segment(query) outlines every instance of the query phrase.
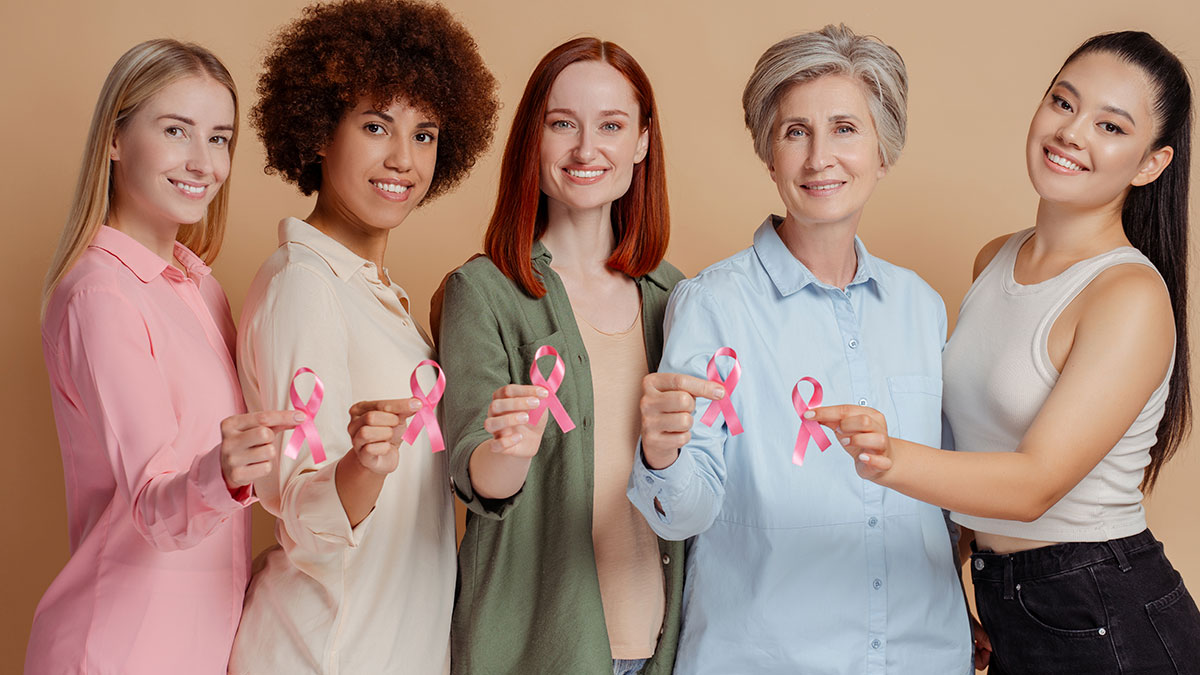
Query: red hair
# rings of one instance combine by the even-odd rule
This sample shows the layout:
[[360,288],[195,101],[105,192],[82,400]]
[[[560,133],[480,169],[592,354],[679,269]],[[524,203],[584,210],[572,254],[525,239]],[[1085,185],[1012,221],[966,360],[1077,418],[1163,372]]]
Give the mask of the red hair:
[[484,238],[484,250],[495,265],[526,292],[538,299],[546,294],[545,286],[533,269],[531,255],[533,242],[543,235],[547,226],[545,198],[540,189],[540,152],[546,108],[551,88],[558,75],[570,64],[583,61],[603,61],[622,73],[630,84],[639,108],[640,128],[649,131],[647,156],[635,165],[629,190],[614,202],[611,212],[616,245],[607,262],[608,267],[634,277],[643,276],[657,267],[665,255],[669,237],[669,214],[662,140],[652,88],[646,74],[630,54],[614,43],[583,36],[552,49],[534,69],[516,111],[503,156],[497,201]]

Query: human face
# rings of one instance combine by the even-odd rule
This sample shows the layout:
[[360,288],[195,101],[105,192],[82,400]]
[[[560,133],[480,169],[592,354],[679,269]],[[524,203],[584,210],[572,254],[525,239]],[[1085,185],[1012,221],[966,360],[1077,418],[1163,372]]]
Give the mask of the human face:
[[1064,67],[1033,116],[1027,139],[1027,166],[1030,179],[1039,195],[1047,201],[1085,208],[1095,208],[1122,202],[1129,187],[1152,182],[1169,164],[1173,150],[1169,147],[1150,152],[1150,145],[1156,133],[1152,111],[1153,97],[1150,82],[1141,69],[1106,52],[1093,52],[1080,57]]
[[865,205],[877,183],[886,173],[881,157],[875,126],[862,85],[848,76],[827,75],[791,87],[779,101],[772,133],[772,160],[768,167],[787,211],[786,220],[805,226],[844,225],[855,230]]
[[327,146],[322,151],[322,182],[318,199],[342,221],[368,234],[391,230],[401,224],[422,199],[430,186],[436,165],[438,125],[429,114],[398,98],[381,111],[370,100],[364,98],[343,116]]
[[606,208],[629,190],[634,165],[645,158],[648,147],[648,130],[639,129],[639,108],[631,85],[619,71],[604,61],[583,61],[567,65],[554,81],[549,94],[541,144],[540,188],[551,202],[575,212]]
[[172,240],[180,225],[196,223],[205,217],[209,205],[228,176],[231,164],[229,148],[234,128],[234,105],[230,91],[210,77],[192,76],[175,81],[144,102],[117,132],[110,152],[114,196],[112,208],[114,219],[127,231],[148,229]]

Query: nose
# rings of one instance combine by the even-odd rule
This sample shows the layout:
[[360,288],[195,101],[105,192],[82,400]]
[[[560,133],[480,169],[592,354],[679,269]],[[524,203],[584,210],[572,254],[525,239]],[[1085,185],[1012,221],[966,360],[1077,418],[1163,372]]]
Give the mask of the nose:
[[401,172],[405,172],[412,168],[413,153],[410,139],[397,135],[394,139],[384,162],[384,167]]
[[805,163],[805,169],[812,171],[819,171],[830,167],[834,164],[832,147],[829,141],[821,134],[817,133],[810,136],[809,147],[809,151]]
[[586,163],[595,158],[596,154],[596,149],[595,140],[590,131],[584,130],[577,135],[577,142],[574,151],[575,158],[581,162]]
[[214,163],[212,153],[223,150],[213,148],[208,142],[193,142],[189,144],[186,164],[186,168],[189,172],[201,175],[209,175],[213,173],[214,167]]
[[1057,131],[1056,136],[1058,140],[1067,145],[1077,148],[1083,148],[1083,142],[1082,125],[1088,123],[1084,120],[1082,115],[1075,115],[1064,121]]

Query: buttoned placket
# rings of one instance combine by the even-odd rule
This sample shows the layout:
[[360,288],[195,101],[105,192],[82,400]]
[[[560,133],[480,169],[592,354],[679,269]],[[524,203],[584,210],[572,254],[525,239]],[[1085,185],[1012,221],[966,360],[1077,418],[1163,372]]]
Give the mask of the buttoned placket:
[[176,294],[189,308],[200,325],[208,343],[225,367],[226,375],[231,387],[236,391],[240,391],[241,387],[232,356],[226,343],[220,332],[215,319],[212,315],[200,292],[198,283],[191,274],[187,274],[168,264],[161,274]]

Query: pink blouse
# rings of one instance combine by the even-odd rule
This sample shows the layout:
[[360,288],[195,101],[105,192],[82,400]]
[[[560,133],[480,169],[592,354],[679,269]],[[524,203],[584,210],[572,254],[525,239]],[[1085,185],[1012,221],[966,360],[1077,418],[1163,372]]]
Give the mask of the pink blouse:
[[175,256],[187,272],[181,272],[127,235],[105,226],[53,293],[41,331],[64,467],[71,557],[37,606],[25,661],[26,674],[224,674],[250,570],[250,490],[231,496],[222,476],[219,459],[220,420],[245,411],[234,363],[235,330],[226,297],[207,266],[186,247],[176,243]]

